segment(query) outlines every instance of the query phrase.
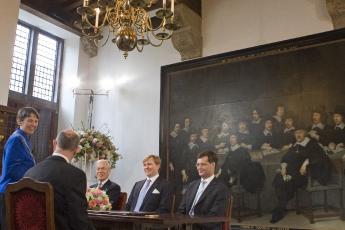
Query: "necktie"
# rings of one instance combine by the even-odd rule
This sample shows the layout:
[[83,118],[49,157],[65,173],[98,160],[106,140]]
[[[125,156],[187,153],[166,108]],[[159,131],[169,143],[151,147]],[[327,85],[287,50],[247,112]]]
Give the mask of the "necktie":
[[195,197],[193,203],[189,212],[189,215],[194,215],[194,210],[195,206],[202,194],[205,189],[205,186],[207,182],[203,180],[202,182],[201,180],[201,182]]
[[101,180],[98,185],[98,188],[101,189],[102,185],[102,184]]
[[139,212],[140,208],[142,204],[146,194],[150,186],[151,179],[147,179],[140,192],[138,198],[134,211],[137,212]]

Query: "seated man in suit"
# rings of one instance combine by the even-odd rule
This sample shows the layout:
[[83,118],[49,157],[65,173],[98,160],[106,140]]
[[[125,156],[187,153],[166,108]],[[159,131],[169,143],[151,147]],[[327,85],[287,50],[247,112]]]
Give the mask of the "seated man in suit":
[[[217,162],[217,157],[215,153],[211,151],[207,151],[199,154],[196,165],[198,173],[201,178],[190,183],[184,195],[178,210],[178,212],[185,214],[196,215],[221,216],[226,216],[227,202],[228,197],[229,193],[228,188],[220,181],[216,179],[214,174]],[[194,225],[192,229],[213,230],[221,230],[222,228],[221,223],[211,223],[213,224]]]
[[112,210],[116,210],[118,206],[119,199],[120,197],[121,189],[119,185],[109,180],[109,176],[111,171],[111,166],[109,161],[107,160],[102,159],[97,161],[96,166],[96,174],[98,181],[98,183],[90,186],[92,188],[98,187],[100,189],[104,191],[105,191],[109,198],[109,200],[112,206]]
[[86,181],[86,176],[84,172],[70,163],[75,154],[79,151],[79,137],[77,133],[72,130],[63,130],[58,135],[56,139],[53,143],[55,149],[53,154],[26,172],[25,176],[43,182],[48,182],[54,187],[54,206],[55,224],[57,230],[65,230],[94,229],[88,219],[87,208],[88,207],[85,195],[87,186]]
[[140,181],[136,182],[130,194],[126,207],[126,211],[143,212],[170,213],[172,206],[173,195],[172,192],[172,187],[168,181],[159,176],[158,172],[159,172],[161,161],[159,157],[155,155],[150,155],[145,157],[143,161],[143,165],[144,171],[147,177],[145,180]]

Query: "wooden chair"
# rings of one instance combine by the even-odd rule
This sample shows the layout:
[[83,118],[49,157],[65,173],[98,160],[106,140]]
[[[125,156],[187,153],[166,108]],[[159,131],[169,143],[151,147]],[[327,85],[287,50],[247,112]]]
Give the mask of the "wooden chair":
[[6,211],[6,221],[7,229],[16,230],[36,229],[45,230],[55,230],[54,217],[54,198],[53,187],[48,183],[46,183],[35,181],[29,178],[24,178],[19,181],[8,185],[5,193]]
[[127,193],[125,192],[121,192],[120,195],[117,207],[116,206],[115,210],[123,210],[125,207],[127,200]]
[[[234,197],[234,203],[237,205],[233,208],[237,211],[234,213],[238,222],[241,222],[243,217],[254,215],[256,215],[260,217],[262,215],[261,208],[261,189],[257,189],[259,190],[255,192],[255,194],[257,202],[256,209],[254,210],[245,207],[245,194],[249,194],[248,193],[243,187],[240,183],[240,176],[238,176],[237,181],[237,183],[233,186],[232,186],[231,190]],[[242,212],[246,211],[246,213]]]
[[[329,217],[340,216],[342,220],[345,220],[345,216],[343,202],[343,174],[344,172],[343,161],[340,157],[340,159],[332,159],[335,171],[332,175],[330,182],[326,185],[320,185],[317,181],[313,180],[308,171],[308,183],[306,188],[299,189],[296,193],[296,210],[297,214],[304,213],[309,220],[312,225],[315,221],[315,218],[320,218]],[[314,207],[312,196],[314,192],[322,192],[324,199],[323,206],[324,212],[319,214],[314,214],[315,205]],[[339,207],[330,207],[328,204],[328,196],[327,191],[338,190],[339,194]],[[306,193],[308,198],[308,203],[309,203],[307,207],[301,208],[299,202],[299,196],[301,192]],[[334,212],[329,212],[329,209],[333,209]]]
[[227,202],[227,213],[226,211],[227,220],[223,225],[223,230],[229,230],[231,229],[230,225],[231,227],[231,223],[232,209],[233,199],[232,195],[229,195]]

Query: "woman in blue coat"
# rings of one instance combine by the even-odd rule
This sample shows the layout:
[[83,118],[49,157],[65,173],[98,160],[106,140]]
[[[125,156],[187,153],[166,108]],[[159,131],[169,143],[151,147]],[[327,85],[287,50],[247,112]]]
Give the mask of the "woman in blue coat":
[[16,182],[22,178],[26,171],[35,165],[35,161],[34,157],[32,153],[32,145],[30,141],[30,137],[36,130],[38,126],[39,114],[35,108],[29,107],[24,107],[19,110],[17,114],[17,122],[19,126],[8,139],[5,145],[3,154],[2,165],[2,171],[0,179],[0,226],[2,230],[5,229],[5,219],[4,194],[9,183],[13,183]]

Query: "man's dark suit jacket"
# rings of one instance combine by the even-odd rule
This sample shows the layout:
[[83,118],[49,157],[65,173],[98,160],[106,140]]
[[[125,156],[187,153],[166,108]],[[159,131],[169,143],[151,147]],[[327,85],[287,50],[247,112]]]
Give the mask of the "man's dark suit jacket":
[[[172,207],[173,193],[171,184],[167,181],[159,176],[154,182],[151,186],[147,192],[139,211],[146,212],[170,213]],[[126,205],[126,211],[134,211],[140,191],[144,184],[146,180],[141,180],[143,181],[136,182],[132,190]]]
[[[214,178],[207,187],[200,197],[194,208],[194,215],[222,216],[226,216],[227,205],[227,201],[229,194],[228,188],[221,181]],[[178,209],[178,213],[188,214],[191,208],[199,186],[201,180],[199,179],[190,183],[187,188],[180,205]],[[193,229],[211,230],[221,230],[222,228],[221,223],[215,223],[213,224],[193,225]]]
[[[99,189],[105,191],[109,198],[110,202],[112,206],[112,210],[116,210],[116,209],[118,206],[119,199],[120,197],[121,189],[119,185],[109,180]],[[89,187],[94,188],[98,186],[98,184],[94,184]]]
[[59,156],[50,156],[26,172],[25,176],[43,182],[48,182],[53,186],[54,192],[54,210],[56,230],[82,230],[94,229],[92,225],[89,222],[87,214],[87,201],[85,195],[87,186],[85,173],[81,170],[66,162],[66,160]]

